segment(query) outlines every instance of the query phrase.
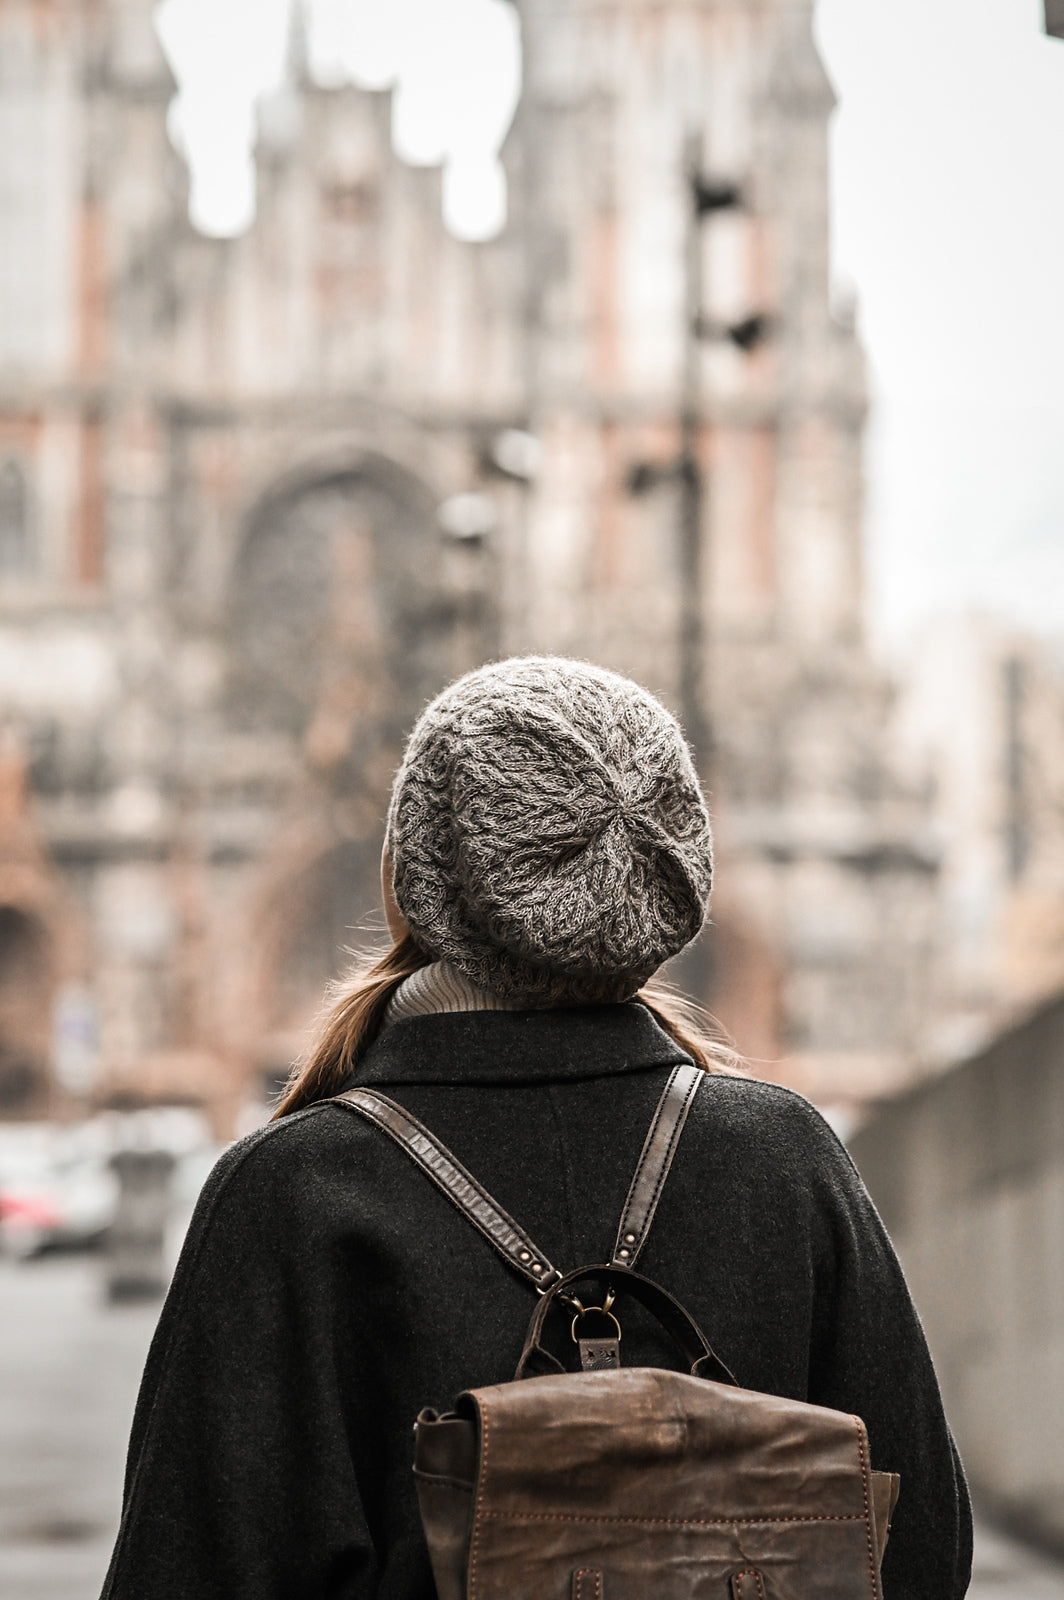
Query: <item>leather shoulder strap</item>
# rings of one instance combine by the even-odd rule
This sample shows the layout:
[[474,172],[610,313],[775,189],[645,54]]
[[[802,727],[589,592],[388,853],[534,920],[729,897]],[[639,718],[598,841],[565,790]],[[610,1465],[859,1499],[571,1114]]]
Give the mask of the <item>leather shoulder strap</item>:
[[674,1068],[659,1102],[636,1168],[621,1217],[611,1263],[632,1269],[644,1245],[666,1180],[689,1109],[704,1075],[701,1070],[689,1063]]
[[457,1159],[427,1128],[390,1098],[366,1088],[356,1088],[334,1098],[333,1102],[357,1112],[391,1136],[518,1272],[541,1290],[562,1276],[525,1233]]
[[[543,1292],[563,1275],[463,1165],[429,1130],[394,1100],[369,1088],[356,1088],[335,1097],[331,1102],[360,1114],[390,1136],[465,1215],[516,1271]],[[631,1268],[643,1247],[689,1108],[704,1073],[689,1064],[674,1068],[657,1107],[625,1202],[611,1264]]]

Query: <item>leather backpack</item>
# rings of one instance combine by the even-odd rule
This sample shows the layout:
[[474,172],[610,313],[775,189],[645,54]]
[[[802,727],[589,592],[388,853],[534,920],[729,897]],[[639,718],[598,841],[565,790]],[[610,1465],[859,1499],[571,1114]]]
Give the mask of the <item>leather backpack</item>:
[[[882,1600],[880,1567],[899,1484],[898,1475],[871,1471],[866,1430],[858,1416],[741,1388],[688,1313],[668,1292],[634,1270],[702,1073],[691,1065],[674,1068],[654,1115],[626,1201],[610,1261],[561,1273],[445,1147],[392,1099],[360,1087],[336,1098],[389,1134],[540,1295],[513,1382],[467,1391],[443,1416],[428,1408],[417,1418],[414,1465],[420,1509],[439,1600]],[[684,1363],[682,1372],[653,1367],[621,1369],[619,1308],[628,1297],[641,1303],[665,1328]],[[565,1308],[582,1370],[569,1372],[544,1343],[546,1328]],[[600,1304],[586,1303],[591,1284],[601,1293]]]

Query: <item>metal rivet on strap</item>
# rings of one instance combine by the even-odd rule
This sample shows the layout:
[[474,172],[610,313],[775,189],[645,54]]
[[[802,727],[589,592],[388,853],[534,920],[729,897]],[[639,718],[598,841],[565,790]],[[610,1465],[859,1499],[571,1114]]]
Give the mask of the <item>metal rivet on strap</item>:
[[625,1242],[630,1245],[636,1243],[636,1235],[633,1233],[627,1233],[625,1236]]
[[541,1264],[537,1262],[538,1263],[533,1263],[531,1270],[535,1273],[538,1274],[542,1272],[543,1268]]
[[630,1255],[630,1251],[625,1248],[619,1249],[618,1255],[620,1259],[626,1259]]
[[522,1249],[519,1253],[519,1259],[523,1262],[529,1262],[532,1256],[528,1250]]

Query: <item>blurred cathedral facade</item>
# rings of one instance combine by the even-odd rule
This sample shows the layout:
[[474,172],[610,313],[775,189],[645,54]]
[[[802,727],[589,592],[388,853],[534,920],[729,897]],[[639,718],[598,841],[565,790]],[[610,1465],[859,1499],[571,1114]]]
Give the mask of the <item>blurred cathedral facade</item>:
[[809,0],[520,0],[525,88],[504,151],[510,219],[497,240],[464,244],[442,227],[439,171],[405,166],[392,152],[388,93],[315,86],[300,65],[260,110],[256,222],[242,238],[206,239],[187,220],[187,175],[166,134],[173,83],[145,0],[5,0],[0,18],[0,1116],[167,1099],[205,1103],[223,1129],[285,1071],[317,1009],[324,984],[381,925],[376,878],[384,806],[403,737],[424,701],[458,672],[501,654],[552,650],[592,658],[642,679],[683,716],[713,799],[719,860],[714,928],[677,975],[709,1001],[759,1071],[831,1103],[867,1103],[924,1068],[952,979],[935,806],[923,772],[894,756],[891,691],[864,641],[861,554],[862,359],[852,326],[829,302],[827,132],[834,99],[813,42]]

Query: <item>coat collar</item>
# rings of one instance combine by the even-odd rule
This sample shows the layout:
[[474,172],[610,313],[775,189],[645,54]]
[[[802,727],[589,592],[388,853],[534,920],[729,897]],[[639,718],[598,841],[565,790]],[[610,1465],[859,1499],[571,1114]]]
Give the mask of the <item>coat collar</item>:
[[495,1084],[536,1083],[592,1078],[679,1064],[690,1059],[637,1001],[607,1005],[511,1012],[463,1012],[410,1017],[395,1022],[379,1035],[344,1087],[406,1083]]

